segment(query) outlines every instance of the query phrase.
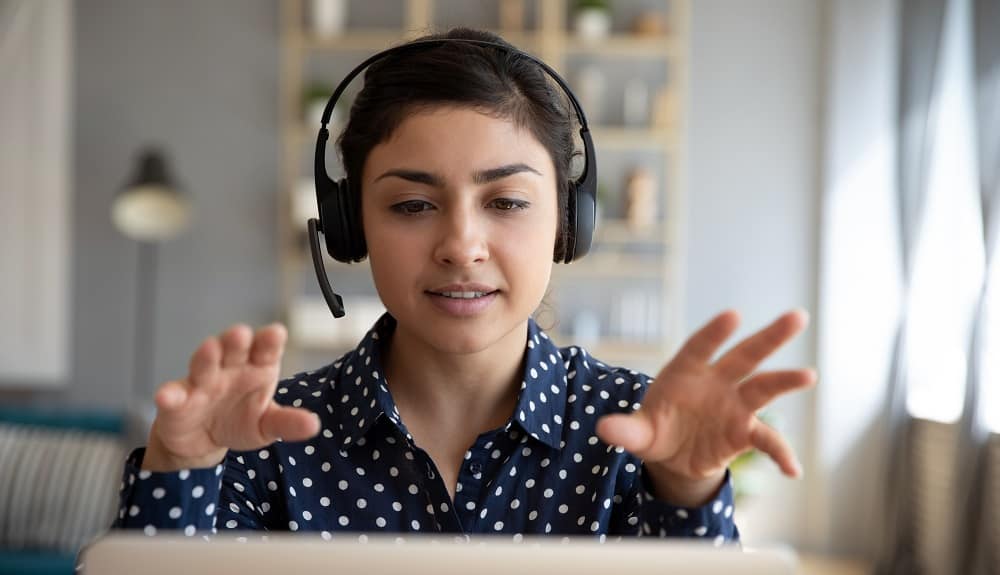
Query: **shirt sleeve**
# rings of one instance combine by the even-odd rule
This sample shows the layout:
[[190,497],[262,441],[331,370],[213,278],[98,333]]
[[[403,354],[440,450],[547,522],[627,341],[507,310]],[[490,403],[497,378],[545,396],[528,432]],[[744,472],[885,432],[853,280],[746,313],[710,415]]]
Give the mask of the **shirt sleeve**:
[[716,546],[739,541],[739,532],[734,521],[734,504],[732,478],[728,469],[721,487],[709,503],[700,507],[687,507],[675,506],[655,498],[648,484],[644,466],[636,483],[634,496],[630,499],[636,507],[628,514],[638,518],[638,535],[646,537],[682,537],[703,538],[712,541]]
[[138,448],[133,451],[126,460],[119,498],[119,511],[112,528],[141,529],[148,535],[154,535],[159,531],[178,531],[188,535],[215,533],[219,529],[257,530],[266,528],[261,520],[261,504],[243,466],[237,461],[238,457],[230,451],[223,462],[213,467],[169,472],[153,472],[141,469],[145,448]]

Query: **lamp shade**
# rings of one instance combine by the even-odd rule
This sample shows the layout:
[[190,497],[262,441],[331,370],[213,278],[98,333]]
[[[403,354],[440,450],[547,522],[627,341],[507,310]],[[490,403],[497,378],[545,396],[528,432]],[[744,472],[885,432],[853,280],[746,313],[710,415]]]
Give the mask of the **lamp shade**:
[[169,173],[167,162],[159,149],[147,148],[140,153],[135,172],[129,182],[117,195],[112,206],[112,219],[117,229],[127,237],[140,241],[157,242],[173,238],[186,228],[190,219],[190,205],[183,193],[178,189]]

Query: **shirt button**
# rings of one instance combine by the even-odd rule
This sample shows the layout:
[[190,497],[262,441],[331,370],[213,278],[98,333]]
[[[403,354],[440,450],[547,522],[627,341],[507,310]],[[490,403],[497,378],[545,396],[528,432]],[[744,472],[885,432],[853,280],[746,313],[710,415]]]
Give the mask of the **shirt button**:
[[475,462],[470,464],[469,468],[470,470],[473,474],[477,474],[481,472],[482,471],[482,467],[480,463]]

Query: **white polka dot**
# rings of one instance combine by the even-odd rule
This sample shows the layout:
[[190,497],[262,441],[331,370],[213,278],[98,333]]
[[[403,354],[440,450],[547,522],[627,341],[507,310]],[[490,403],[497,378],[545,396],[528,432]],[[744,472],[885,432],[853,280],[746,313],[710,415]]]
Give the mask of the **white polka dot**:
[[135,505],[132,505],[129,509],[128,513],[130,517],[134,517],[138,515],[140,511],[139,507]]
[[176,506],[169,509],[168,516],[172,519],[179,519],[182,513],[181,508]]
[[474,502],[470,500],[466,504],[466,508],[471,511],[475,509],[475,502]]
[[528,518],[530,521],[534,521],[537,517],[539,513],[535,510],[533,510],[529,513]]
[[304,449],[304,453],[308,455],[312,455],[315,451],[315,447],[311,445],[307,445]]
[[145,535],[149,536],[153,536],[155,535],[157,531],[155,527],[154,526],[150,524],[151,525],[146,525],[143,530]]
[[398,512],[402,511],[402,507],[401,503],[397,501],[398,502],[393,502],[392,507],[394,511]]
[[161,487],[158,487],[153,489],[152,493],[152,497],[155,499],[162,499],[165,495],[166,494],[165,489]]
[[576,491],[577,494],[582,494],[584,493],[586,488],[585,487],[585,486],[581,484],[577,486],[575,491]]
[[682,509],[677,509],[675,513],[678,517],[684,519],[688,518],[688,514],[686,510]]
[[625,467],[625,470],[629,473],[633,473],[637,470],[636,466],[632,463],[627,463]]
[[269,453],[265,448],[264,450],[260,450],[258,453],[258,457],[262,460],[265,460],[269,458]]
[[558,512],[561,514],[565,514],[568,510],[568,505],[564,504],[561,504],[558,508]]
[[411,525],[412,529],[416,531],[420,529],[420,525],[419,521],[415,520],[413,520],[412,522],[411,520]]
[[196,527],[193,525],[189,525],[184,528],[184,535],[189,537],[195,535],[196,531]]
[[145,480],[151,477],[152,473],[151,471],[147,470],[141,470],[138,475],[139,479],[141,480]]
[[359,509],[363,509],[367,507],[367,502],[364,498],[360,498],[356,501],[356,505]]
[[312,519],[312,515],[310,511],[306,510],[305,509],[302,513],[302,517],[307,521]]
[[525,487],[530,489],[530,488],[534,487],[535,483],[534,479],[529,478],[525,483]]
[[288,523],[290,531],[297,531],[299,527],[297,522],[293,520]]
[[382,517],[378,517],[375,522],[378,527],[383,528],[385,527],[387,523],[385,519]]
[[520,501],[516,498],[511,501],[510,506],[511,509],[517,509],[520,505]]
[[226,521],[226,527],[230,529],[234,529],[236,528],[238,524],[236,520],[231,520]]
[[502,530],[504,525],[502,521],[497,521],[494,525],[494,530],[496,531],[500,531]]
[[302,481],[303,486],[307,487],[307,488],[312,486],[312,481],[309,477],[304,477]]
[[551,488],[548,488],[544,490],[543,495],[545,498],[551,498],[554,492]]
[[442,502],[440,506],[441,511],[446,513],[448,512],[450,508],[447,502]]
[[349,485],[347,481],[345,480],[341,480],[338,484],[338,488],[343,491],[343,490],[347,490]]
[[717,500],[713,502],[712,509],[712,513],[717,514],[721,512],[723,508],[723,504],[721,501]]
[[277,483],[273,481],[269,481],[267,484],[267,488],[271,491],[276,491],[278,488]]
[[210,503],[206,506],[205,511],[205,515],[209,516],[213,515],[215,510],[215,505],[214,503]]
[[235,502],[231,502],[229,505],[229,509],[234,513],[238,513],[240,512],[240,508],[239,507]]
[[349,523],[349,519],[346,515],[341,515],[338,520],[339,524],[342,526],[347,526]]
[[410,484],[408,488],[408,492],[413,495],[416,495],[419,491],[418,487],[414,484]]
[[187,480],[190,476],[190,470],[186,469],[182,469],[179,473],[179,479],[183,480]]
[[707,527],[703,526],[699,526],[694,529],[694,531],[695,535],[699,536],[703,536],[705,535],[707,531]]

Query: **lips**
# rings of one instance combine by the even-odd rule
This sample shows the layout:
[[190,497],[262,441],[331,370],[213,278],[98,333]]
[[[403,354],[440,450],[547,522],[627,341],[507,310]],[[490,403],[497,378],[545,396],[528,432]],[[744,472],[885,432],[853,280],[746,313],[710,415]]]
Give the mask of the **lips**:
[[464,317],[475,316],[485,312],[497,298],[499,290],[490,285],[465,283],[444,285],[425,292],[429,296],[431,301],[437,309],[451,316]]
[[456,299],[474,299],[488,295],[498,291],[495,287],[484,284],[474,283],[464,283],[462,284],[449,284],[427,291],[431,294]]

